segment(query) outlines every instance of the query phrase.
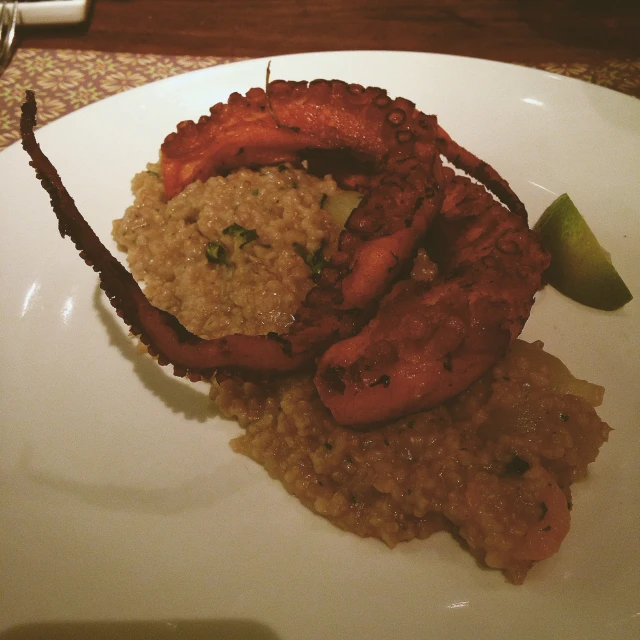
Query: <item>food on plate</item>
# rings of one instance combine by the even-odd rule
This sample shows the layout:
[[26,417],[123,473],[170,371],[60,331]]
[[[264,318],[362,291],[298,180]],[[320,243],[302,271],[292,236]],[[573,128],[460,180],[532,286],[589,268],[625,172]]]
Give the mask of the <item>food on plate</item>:
[[[318,359],[314,382],[323,401],[341,424],[364,425],[434,406],[460,392],[492,365],[522,330],[549,258],[528,228],[524,206],[494,169],[457,145],[438,125],[435,116],[427,116],[402,97],[391,101],[384,90],[319,79],[312,82],[273,82],[264,89],[251,89],[245,97],[234,93],[226,104],[217,104],[197,122],[182,122],[161,147],[162,178],[169,199],[195,180],[227,172],[237,167],[305,160],[327,166],[327,158],[339,153],[332,175],[342,187],[357,188],[364,196],[347,221],[332,258],[323,267],[288,331],[263,341],[222,338],[226,354],[208,352],[205,368],[227,365],[237,368],[292,370]],[[428,227],[433,244],[442,247],[438,280],[424,282],[404,278],[390,288],[416,250]],[[440,154],[491,188],[507,207],[497,202],[485,189],[443,167]]]
[[541,342],[531,344],[517,340],[512,344],[506,357],[456,398],[432,410],[419,412],[391,421],[372,431],[356,431],[338,425],[318,398],[310,374],[299,373],[257,384],[234,378],[212,384],[211,395],[224,415],[238,420],[245,432],[232,442],[233,449],[254,459],[307,507],[348,532],[384,540],[391,548],[400,542],[427,537],[440,530],[449,531],[482,565],[503,570],[511,582],[521,584],[533,563],[556,554],[570,527],[571,483],[583,477],[609,432],[588,400],[574,392],[581,390],[591,401],[601,399],[603,388],[573,378],[558,360],[543,351]]
[[[135,177],[132,187],[137,199],[123,219],[114,223],[114,236],[120,246],[128,251],[127,259],[134,277],[145,284],[145,294],[157,306],[177,317],[181,324],[202,338],[213,339],[233,333],[257,335],[273,332],[285,333],[298,308],[313,285],[309,263],[316,266],[337,242],[339,231],[330,213],[319,206],[321,200],[339,190],[332,178],[320,179],[285,164],[262,168],[258,173],[242,168],[226,177],[214,177],[205,182],[195,181],[178,196],[166,202],[159,164],[153,164]],[[210,255],[213,246],[221,255],[216,264]],[[248,231],[254,231],[255,238],[247,242]]]
[[580,303],[602,310],[615,310],[627,304],[632,298],[631,293],[613,265],[610,254],[601,246],[586,221],[567,194],[562,194],[547,208],[534,227],[539,233],[543,244],[551,256],[551,262],[545,274],[546,280],[559,291]]
[[[160,160],[133,179],[135,202],[114,225],[114,237],[127,253],[133,276],[104,247],[81,215],[34,138],[35,98],[28,93],[21,125],[24,146],[52,200],[62,235],[69,235],[100,276],[101,285],[116,310],[161,364],[173,364],[176,375],[212,379],[211,394],[223,415],[237,419],[246,431],[232,446],[260,463],[304,504],[346,530],[384,540],[389,546],[444,529],[453,533],[487,566],[502,569],[511,581],[521,583],[532,564],[555,553],[569,530],[571,482],[584,475],[610,430],[592,408],[602,400],[602,388],[577,380],[538,344],[517,341],[550,258],[528,226],[524,206],[497,172],[452,141],[432,116],[426,116],[404,99],[391,100],[383,90],[338,82],[287,83],[280,81],[213,107],[198,123],[181,123],[162,145]],[[441,156],[472,177],[461,175],[442,163]]]
[[330,213],[336,225],[340,228],[344,227],[349,217],[353,211],[361,202],[363,195],[356,191],[340,191],[335,194],[327,197],[321,202],[321,207]]
[[[101,274],[101,284],[124,319],[163,364],[172,363],[176,374],[208,378],[220,369],[260,373],[285,372],[316,365],[315,383],[321,398],[341,424],[363,425],[435,405],[463,390],[501,356],[525,323],[549,258],[527,225],[525,207],[497,172],[451,140],[433,117],[425,115],[403,98],[391,100],[383,90],[320,80],[312,82],[272,82],[267,91],[252,88],[245,97],[236,93],[197,122],[181,122],[176,133],[169,135],[161,147],[162,179],[169,199],[195,180],[247,166],[306,159],[313,164],[338,156],[334,178],[342,185],[360,190],[365,196],[349,218],[332,259],[325,263],[286,333],[271,332],[260,336],[235,333],[208,340],[187,334],[171,316],[151,305],[132,278],[113,274],[117,267],[78,213],[58,210],[61,228],[77,233],[73,238]],[[395,283],[428,231],[441,250],[438,280],[431,282],[401,280]],[[485,189],[443,167],[440,154],[490,188],[507,206],[497,203]],[[23,123],[28,123],[33,104],[26,102]],[[396,320],[400,308],[404,317],[399,326]]]

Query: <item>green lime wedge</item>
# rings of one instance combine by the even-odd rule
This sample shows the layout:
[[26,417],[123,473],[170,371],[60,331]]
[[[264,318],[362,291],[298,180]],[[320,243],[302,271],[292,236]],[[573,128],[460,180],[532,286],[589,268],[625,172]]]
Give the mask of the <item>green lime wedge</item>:
[[614,310],[623,306],[632,299],[632,295],[612,264],[610,255],[599,243],[585,220],[566,193],[556,199],[545,211],[533,228],[540,234],[542,243],[551,255],[551,263],[545,274],[547,281],[559,291],[578,302],[602,310]]
[[328,211],[338,226],[343,227],[352,211],[359,205],[363,197],[359,192],[353,191],[339,191],[338,193],[326,197],[322,204],[322,208]]

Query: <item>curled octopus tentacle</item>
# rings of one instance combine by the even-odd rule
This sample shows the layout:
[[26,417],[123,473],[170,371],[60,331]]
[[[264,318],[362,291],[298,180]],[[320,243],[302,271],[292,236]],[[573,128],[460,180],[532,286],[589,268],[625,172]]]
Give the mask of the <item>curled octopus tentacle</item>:
[[338,421],[351,424],[372,422],[396,416],[400,406],[408,413],[435,406],[465,389],[504,354],[510,342],[518,336],[529,316],[535,293],[541,287],[541,274],[548,264],[548,257],[522,217],[513,214],[480,186],[448,170],[449,181],[441,214],[429,231],[429,254],[438,264],[441,274],[433,283],[410,279],[399,281],[384,299],[376,316],[359,334],[332,345],[319,360],[315,382],[321,397]]
[[[176,195],[190,182],[245,166],[295,162],[336,151],[354,160],[338,175],[339,184],[358,188],[366,195],[349,218],[339,240],[338,251],[320,273],[286,334],[261,336],[232,335],[207,341],[188,333],[175,318],[151,305],[127,270],[105,249],[78,211],[54,169],[37,145],[33,133],[36,109],[34,95],[28,93],[21,123],[22,142],[51,198],[62,236],[69,235],[87,262],[100,274],[101,285],[119,314],[163,364],[173,363],[175,374],[197,379],[226,371],[269,373],[291,371],[317,363],[315,382],[321,397],[336,419],[343,424],[362,425],[433,406],[463,390],[501,355],[527,319],[547,258],[526,223],[526,211],[506,182],[490,167],[456,145],[438,125],[435,116],[422,115],[409,100],[389,98],[384,90],[319,79],[310,83],[274,81],[265,90],[251,89],[244,97],[236,93],[197,122],[182,122],[161,147],[163,177],[167,198]],[[432,245],[445,247],[438,259],[441,276],[434,284],[405,280],[394,284],[425,239],[432,236]],[[484,189],[442,167],[440,153],[491,189],[511,210],[496,202]]]
[[[535,562],[547,559],[557,552],[570,530],[571,516],[567,493],[558,485],[555,477],[543,467],[534,467],[521,478],[500,478],[484,472],[477,473],[468,483],[465,492],[468,511],[456,524],[474,552],[490,566],[502,568],[509,567],[510,578],[516,583],[521,583],[528,570]],[[495,532],[503,524],[494,520],[495,515],[487,515],[485,506],[489,503],[501,505],[503,512],[510,513],[513,529],[518,531],[507,546],[503,543],[495,544]]]
[[272,164],[301,158],[310,149],[345,149],[374,167],[367,179],[368,193],[349,219],[339,241],[338,251],[318,277],[286,335],[249,336],[237,334],[207,341],[190,334],[174,317],[152,306],[125,268],[109,253],[80,214],[52,165],[41,151],[33,135],[36,113],[35,96],[28,91],[21,123],[22,142],[52,200],[62,236],[69,235],[87,261],[100,275],[101,285],[118,313],[162,364],[173,364],[176,375],[207,378],[224,368],[257,373],[290,372],[312,363],[330,344],[356,332],[364,325],[380,296],[412,256],[419,241],[439,211],[444,197],[441,185],[443,174],[435,139],[437,128],[436,117],[421,114],[412,103],[403,99],[391,100],[383,90],[338,82],[317,81],[312,83],[271,82],[268,92],[252,88],[245,97],[234,93],[227,104],[214,105],[209,116],[179,125],[177,133],[170,134],[161,148],[164,184],[169,198],[190,182],[246,165]]
[[[169,135],[161,147],[162,171],[167,197],[171,198],[193,181],[227,173],[234,168],[298,161],[315,152],[339,151],[367,165],[367,172],[349,172],[338,181],[343,186],[360,186],[367,193],[349,218],[339,240],[338,253],[318,281],[325,287],[331,284],[333,303],[341,309],[363,309],[385,291],[413,253],[420,239],[439,211],[443,200],[443,173],[436,139],[438,128],[435,116],[426,116],[416,109],[414,104],[402,98],[392,100],[383,89],[316,79],[310,83],[277,81],[271,83],[266,91],[254,87],[244,97],[234,92],[226,103],[219,103],[197,122],[180,122],[177,132]],[[289,333],[294,336],[300,329],[294,324]]]
[[463,171],[484,185],[493,193],[515,214],[527,221],[528,216],[524,205],[508,184],[493,167],[456,143],[442,127],[438,125],[437,141],[439,149],[444,157],[457,168]]

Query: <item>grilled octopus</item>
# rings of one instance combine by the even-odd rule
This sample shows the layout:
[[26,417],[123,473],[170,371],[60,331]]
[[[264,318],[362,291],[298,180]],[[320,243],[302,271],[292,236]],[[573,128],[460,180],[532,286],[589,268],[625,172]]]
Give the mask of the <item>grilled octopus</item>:
[[[422,114],[408,99],[391,99],[383,89],[316,79],[311,83],[277,81],[243,95],[233,93],[226,104],[219,103],[197,122],[182,122],[161,146],[163,180],[168,199],[176,195],[189,183],[238,168],[307,160],[311,167],[335,160],[334,176],[341,187],[357,189],[365,196],[348,219],[334,255],[318,276],[286,334],[259,336],[237,334],[206,341],[188,332],[173,316],[151,305],[129,272],[108,252],[79,212],[56,171],[35,141],[36,103],[30,91],[22,108],[21,131],[23,145],[45,189],[49,192],[61,235],[71,237],[85,261],[99,273],[100,283],[114,308],[162,365],[173,364],[175,374],[197,380],[231,372],[246,375],[283,373],[316,366],[315,383],[321,398],[338,422],[358,427],[437,405],[465,389],[500,357],[525,324],[549,258],[528,226],[525,207],[495,170],[455,143],[438,124],[435,116]],[[405,277],[418,248],[426,244],[438,262],[440,275],[435,282],[421,283]],[[476,180],[458,175],[442,164],[442,156]],[[475,180],[487,186],[500,202]]]

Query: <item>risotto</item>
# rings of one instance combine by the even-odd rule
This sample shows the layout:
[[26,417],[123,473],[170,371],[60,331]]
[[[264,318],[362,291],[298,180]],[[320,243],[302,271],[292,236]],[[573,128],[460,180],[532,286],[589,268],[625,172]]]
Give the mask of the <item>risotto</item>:
[[[166,204],[159,166],[153,164],[133,179],[135,202],[122,219],[114,222],[114,236],[120,246],[126,250],[132,274],[145,285],[145,293],[152,303],[176,316],[190,331],[204,338],[213,338],[232,333],[259,334],[284,331],[291,323],[298,306],[312,285],[309,267],[300,254],[312,256],[325,246],[329,252],[336,244],[339,232],[329,213],[320,207],[321,201],[337,191],[334,180],[321,180],[286,165],[266,168],[257,173],[242,169],[228,178],[214,177],[205,183],[195,182]],[[207,256],[207,247],[214,247],[222,256]]]
[[[296,374],[257,384],[234,378],[212,383],[211,396],[224,416],[238,420],[245,432],[231,443],[234,450],[255,460],[306,506],[348,532],[381,539],[389,546],[447,529],[471,551],[481,564],[502,570],[510,581],[521,584],[533,562],[552,555],[569,529],[570,484],[584,475],[610,430],[593,409],[602,401],[603,388],[573,378],[561,362],[543,351],[542,343],[514,342],[505,359],[455,399],[435,409],[407,416],[369,431],[357,432],[337,425],[318,397],[310,374]],[[260,334],[285,331],[310,287],[314,263],[336,247],[339,229],[322,205],[338,188],[330,178],[322,180],[286,165],[236,173],[191,184],[180,194],[166,203],[158,165],[151,165],[132,182],[136,201],[114,225],[114,238],[127,253],[131,270],[153,304],[172,313],[192,332],[209,339],[231,333]],[[433,277],[434,266],[422,252],[414,267],[414,277]]]

